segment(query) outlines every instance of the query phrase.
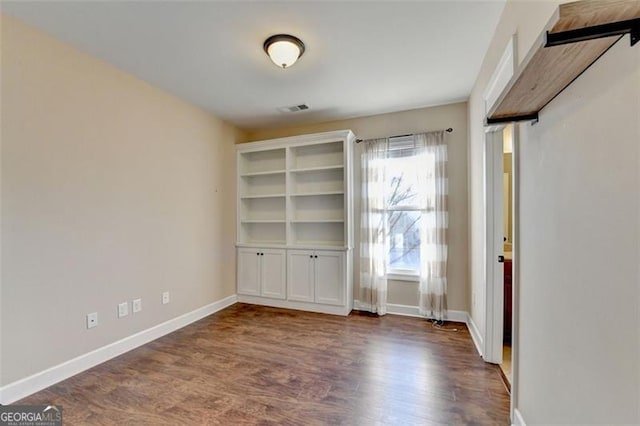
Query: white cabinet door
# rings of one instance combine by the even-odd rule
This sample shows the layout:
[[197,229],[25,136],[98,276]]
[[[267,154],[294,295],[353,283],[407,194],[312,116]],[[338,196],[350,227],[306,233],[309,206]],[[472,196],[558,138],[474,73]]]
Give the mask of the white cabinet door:
[[281,249],[260,249],[261,267],[262,272],[261,274],[262,282],[261,296],[279,299],[286,299],[286,257],[285,250]]
[[345,275],[344,271],[345,265],[345,256],[343,252],[335,251],[316,251],[314,256],[315,266],[315,302],[318,303],[334,305],[344,305],[345,301]]
[[288,274],[287,296],[289,300],[295,301],[310,302],[314,302],[314,252],[306,250],[288,250],[287,266]]
[[239,248],[238,250],[237,263],[237,280],[238,286],[237,291],[239,294],[259,296],[261,292],[260,291],[260,249]]

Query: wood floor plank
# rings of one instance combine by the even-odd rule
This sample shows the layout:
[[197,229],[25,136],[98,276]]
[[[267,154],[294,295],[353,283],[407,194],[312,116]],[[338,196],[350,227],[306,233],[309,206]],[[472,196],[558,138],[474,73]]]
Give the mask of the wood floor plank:
[[436,330],[426,320],[388,315],[382,318],[356,313],[343,317],[242,304],[237,304],[193,324],[17,402],[21,404],[58,404],[63,406],[66,425],[105,424],[234,424],[324,425],[329,424],[362,425],[509,424],[509,398],[495,366],[484,363],[475,349],[465,324],[448,324],[447,329],[458,328],[457,332]]

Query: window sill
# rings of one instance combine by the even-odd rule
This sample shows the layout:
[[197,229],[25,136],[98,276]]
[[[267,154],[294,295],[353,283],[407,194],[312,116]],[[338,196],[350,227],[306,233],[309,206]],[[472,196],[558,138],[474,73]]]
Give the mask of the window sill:
[[390,273],[388,274],[387,275],[387,279],[390,280],[396,281],[415,282],[419,282],[420,279],[418,275],[406,274],[394,273]]

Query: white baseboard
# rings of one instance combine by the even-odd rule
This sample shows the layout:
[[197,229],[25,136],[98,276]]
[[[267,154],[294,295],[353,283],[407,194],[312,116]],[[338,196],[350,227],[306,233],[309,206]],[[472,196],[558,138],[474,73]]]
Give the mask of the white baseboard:
[[[418,306],[395,304],[387,304],[387,313],[397,315],[414,317],[432,319],[432,318],[420,315]],[[468,315],[466,311],[448,310],[445,319],[448,321],[452,321],[466,323]],[[370,311],[370,305],[362,302],[358,300],[354,300],[354,310],[366,311]]]
[[424,316],[420,315],[418,306],[405,305],[399,304],[387,304],[387,313],[390,314],[406,316],[414,317],[425,318]]
[[473,341],[480,356],[483,357],[483,352],[484,344],[482,335],[479,331],[477,326],[473,320],[470,314],[467,313],[467,318],[466,323],[470,332]]
[[0,404],[7,405],[104,362],[161,337],[214,313],[232,305],[237,302],[237,295],[230,296],[197,309],[102,347],[20,380],[0,387]]
[[526,426],[526,422],[525,422],[521,413],[518,408],[515,408],[514,410],[514,414],[513,425],[516,426]]
[[[399,304],[387,304],[387,313],[391,314],[423,318],[432,319],[432,318],[420,315],[418,306],[405,305]],[[466,311],[448,310],[445,316],[445,320],[466,323],[467,314]]]
[[358,300],[354,300],[353,305],[353,309],[359,311],[370,311],[370,306],[372,305],[364,303]]

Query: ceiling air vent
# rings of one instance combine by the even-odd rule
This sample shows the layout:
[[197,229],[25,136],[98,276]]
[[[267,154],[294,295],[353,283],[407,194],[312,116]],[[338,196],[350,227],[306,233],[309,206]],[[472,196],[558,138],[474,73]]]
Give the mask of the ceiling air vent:
[[309,105],[305,104],[301,104],[297,105],[285,107],[281,107],[277,109],[283,113],[289,113],[302,111],[310,109]]

